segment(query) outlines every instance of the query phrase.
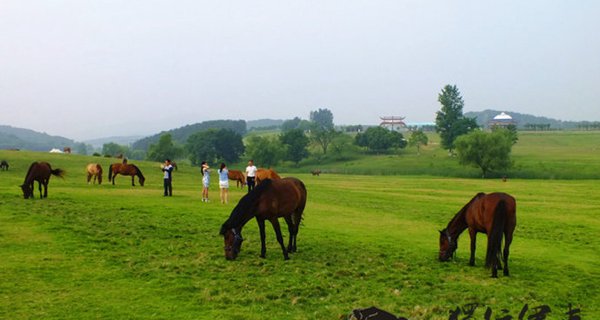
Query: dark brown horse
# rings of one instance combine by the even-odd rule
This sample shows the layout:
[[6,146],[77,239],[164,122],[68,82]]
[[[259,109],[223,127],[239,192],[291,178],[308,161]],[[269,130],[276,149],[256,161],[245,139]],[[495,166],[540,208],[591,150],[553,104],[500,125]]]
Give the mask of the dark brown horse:
[[100,164],[96,163],[91,163],[86,166],[87,173],[87,183],[90,184],[92,176],[94,178],[93,183],[95,184],[97,179],[99,186],[102,182],[102,176],[103,170]]
[[[261,241],[261,257],[264,258],[266,254],[265,235],[265,221],[269,220],[273,226],[278,241],[281,246],[284,258],[289,259],[288,253],[296,252],[296,239],[306,202],[307,194],[305,186],[298,178],[287,178],[278,180],[265,180],[253,190],[241,198],[239,202],[233,210],[229,218],[221,227],[220,234],[224,236],[226,259],[231,260],[235,259],[240,251],[243,238],[241,233],[244,225],[255,216],[259,226]],[[289,236],[289,243],[287,249],[284,244],[279,222],[280,217],[284,218],[288,226]]]
[[115,183],[115,179],[117,174],[128,175],[132,177],[132,186],[135,186],[134,180],[135,176],[138,176],[139,182],[141,186],[144,186],[145,178],[140,169],[136,165],[123,163],[114,163],[109,166],[108,178],[109,182],[112,181],[113,186]]
[[458,212],[448,224],[446,228],[440,231],[440,236],[439,241],[440,245],[439,260],[446,261],[452,257],[457,247],[457,241],[459,236],[464,230],[468,228],[471,241],[471,252],[469,264],[473,266],[475,262],[476,234],[479,232],[487,234],[488,238],[487,250],[485,264],[487,268],[492,268],[492,277],[497,277],[497,270],[502,268],[501,260],[502,238],[504,234],[504,242],[505,240],[503,255],[504,266],[503,271],[504,275],[509,276],[508,258],[509,256],[509,248],[512,241],[514,231],[516,224],[516,202],[513,196],[503,193],[493,193],[489,194],[479,193]]
[[264,180],[269,179],[274,180],[281,179],[281,178],[273,169],[269,169],[259,168],[256,172],[255,179],[256,185],[258,185]]
[[[49,163],[45,162],[33,162],[30,166],[26,175],[24,182],[21,186],[23,193],[25,199],[32,198],[34,197],[33,192],[34,186],[34,182],[38,181],[39,188],[40,194],[40,198],[46,198],[48,193],[47,190],[49,181],[51,174],[62,178],[65,172],[64,170],[60,169],[52,169]],[[44,192],[42,197],[42,184],[44,188]]]
[[246,180],[244,174],[239,170],[229,170],[228,173],[228,177],[231,181],[232,180],[236,181],[236,185],[237,187],[241,187],[243,188],[246,184]]
[[7,161],[6,160],[2,160],[0,163],[0,167],[3,171],[7,171],[9,167],[9,165]]

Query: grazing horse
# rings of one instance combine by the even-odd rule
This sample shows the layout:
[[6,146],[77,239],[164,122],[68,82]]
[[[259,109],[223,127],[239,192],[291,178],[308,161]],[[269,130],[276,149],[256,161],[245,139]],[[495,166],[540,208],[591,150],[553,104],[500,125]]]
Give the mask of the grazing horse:
[[472,199],[454,216],[445,229],[440,231],[440,236],[439,241],[440,245],[439,260],[446,261],[452,257],[457,247],[457,241],[459,236],[464,230],[468,228],[471,241],[471,252],[469,264],[473,266],[475,262],[476,236],[477,232],[487,233],[488,241],[485,263],[485,267],[492,268],[492,277],[497,277],[497,270],[502,268],[501,260],[502,238],[504,234],[504,243],[503,259],[504,265],[503,272],[505,276],[509,275],[508,259],[510,246],[516,224],[516,201],[511,195],[504,193],[493,193],[489,194],[479,193]]
[[274,170],[270,169],[259,168],[256,172],[255,178],[255,182],[258,186],[262,181],[267,179],[276,180],[281,179],[281,178]]
[[243,188],[246,183],[246,179],[242,171],[238,170],[229,170],[228,173],[228,177],[231,181],[232,180],[236,181],[236,187],[241,187]]
[[319,169],[314,169],[316,170],[312,170],[311,173],[314,176],[319,176],[321,174],[321,170]]
[[91,163],[86,166],[87,173],[87,182],[89,185],[92,177],[94,178],[93,183],[95,184],[97,178],[99,186],[102,182],[102,176],[103,170],[100,164],[95,163]]
[[[49,163],[45,162],[33,162],[30,166],[26,175],[24,182],[21,186],[23,193],[25,199],[32,198],[34,197],[33,191],[34,187],[34,182],[38,181],[40,196],[40,198],[46,198],[48,193],[47,190],[49,181],[51,174],[62,178],[66,172],[61,169],[52,169]],[[42,197],[42,184],[44,188],[44,192]]]
[[2,160],[0,163],[0,168],[4,171],[8,171],[9,165],[7,161],[6,160]]
[[[221,227],[220,234],[224,236],[226,259],[231,260],[235,259],[240,251],[243,239],[241,231],[244,225],[255,216],[259,227],[261,242],[261,257],[264,258],[266,254],[265,235],[265,220],[269,220],[273,226],[285,260],[289,259],[288,253],[296,252],[296,239],[306,202],[307,192],[303,183],[298,179],[290,177],[278,180],[267,179],[253,190],[242,197],[225,223]],[[289,243],[287,249],[284,244],[279,222],[280,217],[284,218],[288,226],[289,236]]]
[[134,180],[134,176],[138,175],[140,185],[144,187],[145,178],[142,173],[140,169],[135,165],[131,164],[119,163],[114,163],[109,166],[108,178],[109,182],[112,181],[113,186],[115,183],[115,179],[117,174],[128,175],[132,177],[132,186],[135,186]]

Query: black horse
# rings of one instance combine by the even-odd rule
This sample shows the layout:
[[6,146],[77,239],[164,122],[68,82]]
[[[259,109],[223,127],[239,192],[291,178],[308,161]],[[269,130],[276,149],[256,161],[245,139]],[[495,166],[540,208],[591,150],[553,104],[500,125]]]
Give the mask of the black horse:
[[[25,178],[25,182],[21,186],[25,199],[32,198],[35,196],[33,194],[34,182],[38,181],[39,186],[40,198],[46,198],[48,193],[47,190],[49,181],[51,174],[62,178],[65,173],[65,171],[61,169],[52,169],[49,163],[45,162],[33,162],[30,166]],[[44,192],[42,196],[42,186],[44,187]]]
[[0,163],[0,169],[4,170],[2,171],[7,171],[9,167],[9,165],[7,161],[6,160],[2,160]]
[[[289,259],[288,252],[296,252],[296,239],[306,202],[307,194],[305,186],[298,178],[286,178],[278,180],[266,179],[252,191],[241,198],[239,202],[233,210],[228,220],[222,225],[220,234],[224,236],[226,259],[231,260],[235,259],[240,251],[243,238],[241,234],[243,226],[255,216],[259,226],[261,241],[261,257],[265,257],[266,253],[265,236],[265,220],[269,220],[273,226],[285,260]],[[289,236],[289,243],[287,249],[284,245],[279,222],[280,217],[284,218],[288,226]]]

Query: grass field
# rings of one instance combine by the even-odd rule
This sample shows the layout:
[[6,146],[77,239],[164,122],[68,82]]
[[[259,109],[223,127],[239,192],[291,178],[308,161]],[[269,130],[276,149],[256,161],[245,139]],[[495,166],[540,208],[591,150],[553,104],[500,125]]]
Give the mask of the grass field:
[[[308,199],[304,222],[298,237],[298,252],[284,262],[271,227],[267,227],[267,258],[259,259],[260,243],[256,223],[250,222],[244,229],[245,242],[237,261],[225,261],[219,229],[244,191],[231,188],[231,204],[220,205],[216,186],[211,189],[211,203],[200,202],[200,176],[197,169],[182,165],[174,175],[174,197],[162,198],[162,176],[158,163],[137,162],[147,178],[145,187],[131,187],[129,178],[117,177],[117,185],[86,185],[84,171],[87,162],[98,161],[106,168],[112,159],[41,153],[0,151],[0,158],[9,160],[10,171],[0,174],[0,319],[341,319],[356,308],[375,306],[410,319],[448,319],[449,311],[469,303],[479,303],[475,319],[482,319],[486,307],[490,307],[494,317],[502,317],[504,308],[515,317],[526,303],[530,308],[546,304],[553,310],[547,319],[565,319],[569,303],[580,309],[583,319],[600,319],[600,250],[600,185],[593,179],[576,180],[468,179],[421,176],[378,176],[325,174],[319,177],[294,173],[306,183]],[[504,191],[516,196],[518,223],[511,252],[511,276],[491,280],[489,271],[482,266],[485,253],[485,235],[479,235],[476,267],[468,267],[468,235],[462,235],[455,260],[445,264],[437,261],[437,233],[474,194],[480,192]],[[68,172],[64,180],[52,176],[48,199],[24,200],[19,187],[32,160],[45,160]],[[532,165],[543,157],[536,153],[530,156]]]
[[[492,172],[491,176],[500,177],[505,175],[511,178],[542,179],[600,179],[600,131],[555,131],[553,132],[518,132],[519,141],[513,146],[512,152],[513,166],[510,170]],[[428,133],[430,144],[423,147],[418,155],[415,147],[408,147],[394,154],[370,155],[353,152],[345,152],[346,161],[337,161],[331,158],[320,161],[310,159],[304,160],[298,168],[291,164],[286,164],[282,169],[292,172],[308,172],[312,169],[319,168],[324,171],[335,173],[352,174],[383,175],[429,175],[445,177],[476,178],[481,177],[481,171],[477,168],[461,166],[455,157],[449,157],[447,151],[440,148],[438,134]]]

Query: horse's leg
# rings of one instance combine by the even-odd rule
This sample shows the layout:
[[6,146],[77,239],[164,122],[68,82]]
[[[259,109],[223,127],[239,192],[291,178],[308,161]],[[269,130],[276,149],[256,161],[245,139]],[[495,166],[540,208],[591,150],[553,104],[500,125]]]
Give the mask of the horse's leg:
[[503,254],[504,266],[503,274],[506,276],[509,276],[509,270],[508,263],[509,251],[510,243],[511,245],[513,234],[512,236],[512,231],[508,231],[510,232],[505,232],[505,245]]
[[92,176],[88,171],[87,178],[87,183],[90,184],[91,176]]
[[474,266],[475,264],[475,260],[476,242],[476,238],[477,232],[475,229],[469,228],[470,242],[470,257],[469,264],[470,266]]
[[289,260],[289,258],[288,253],[284,244],[283,237],[281,231],[279,222],[276,216],[275,218],[268,219],[270,220],[272,224],[276,234],[277,240],[281,246],[284,257],[285,260]]
[[132,176],[132,186],[135,186],[134,180],[135,176]]
[[266,254],[266,246],[265,239],[266,241],[265,228],[265,220],[261,218],[257,217],[256,218],[257,222],[259,227],[261,243],[261,252],[260,256],[261,258],[265,258]]
[[295,240],[294,227],[293,219],[292,219],[291,215],[284,218],[288,227],[289,237],[289,242],[287,250],[290,254],[291,253],[295,252],[294,244]]
[[44,180],[40,180],[39,182],[38,180],[38,187],[40,195],[40,199],[44,198],[43,197],[42,190],[42,181]]
[[112,177],[112,184],[115,185],[115,181],[116,177],[117,174],[115,173]]

